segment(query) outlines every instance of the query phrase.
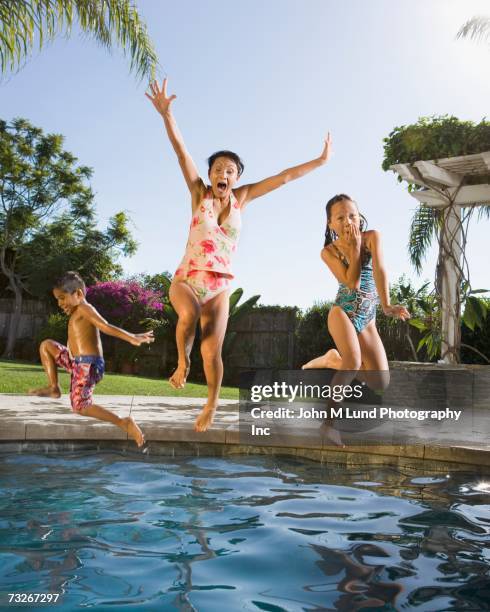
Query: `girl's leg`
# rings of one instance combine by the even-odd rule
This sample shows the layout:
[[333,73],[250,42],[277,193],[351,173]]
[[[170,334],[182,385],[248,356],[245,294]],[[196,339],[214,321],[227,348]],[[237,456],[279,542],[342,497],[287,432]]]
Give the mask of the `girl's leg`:
[[195,431],[206,431],[212,423],[218,401],[223,375],[223,365],[221,351],[228,321],[229,307],[229,291],[225,290],[213,298],[202,307],[201,320],[201,351],[205,375],[208,388],[208,401],[196,419],[195,426]]
[[175,281],[171,285],[169,295],[170,301],[178,316],[178,320],[176,328],[176,340],[178,355],[178,364],[176,369],[169,380],[170,384],[176,389],[180,389],[184,387],[190,367],[190,355],[195,336],[196,326],[200,315],[201,309],[198,299],[192,289],[185,282]]
[[135,440],[138,447],[141,447],[145,441],[143,433],[137,424],[131,416],[123,418],[120,417],[114,413],[98,405],[92,404],[91,406],[85,407],[78,411],[76,413],[86,416],[98,419],[98,420],[107,421],[112,423],[119,427]]
[[[335,355],[336,369],[348,372],[357,372],[361,367],[362,362],[361,355],[361,348],[358,336],[352,323],[344,311],[339,306],[333,306],[330,311],[328,317],[328,329],[337,348],[337,351],[332,350],[333,355]],[[338,371],[333,378],[341,373]]]
[[49,383],[48,387],[28,390],[29,395],[34,395],[44,397],[60,398],[61,394],[61,390],[58,381],[58,376],[56,362],[56,358],[60,350],[58,345],[55,341],[47,339],[41,342],[39,351],[42,364],[47,376]]
[[302,366],[302,369],[323,369],[327,368],[334,369],[340,369],[342,360],[340,355],[337,349],[330,349],[324,354],[318,357],[311,360]]
[[[330,383],[331,389],[336,385],[349,385],[356,375],[361,366],[361,350],[357,334],[352,323],[343,310],[337,306],[333,306],[329,313],[328,320],[328,329],[333,339],[338,350],[334,354],[336,358],[336,371]],[[322,427],[327,437],[337,446],[343,446],[339,433],[332,425],[332,420],[326,420]],[[330,399],[329,408],[339,405]]]
[[358,336],[359,342],[361,348],[362,364],[362,373],[359,377],[372,389],[378,391],[384,390],[388,387],[390,380],[389,368],[385,350],[375,324],[375,320],[372,320]]

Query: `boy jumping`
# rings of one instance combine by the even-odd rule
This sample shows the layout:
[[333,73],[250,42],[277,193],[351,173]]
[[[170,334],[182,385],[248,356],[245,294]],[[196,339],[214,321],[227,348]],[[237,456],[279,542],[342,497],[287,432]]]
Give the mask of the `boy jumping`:
[[30,395],[58,398],[62,395],[58,380],[57,365],[71,373],[70,399],[73,412],[113,423],[131,436],[140,448],[145,441],[142,431],[131,416],[123,418],[100,406],[92,403],[92,395],[95,385],[102,379],[105,367],[100,332],[122,339],[136,346],[154,341],[153,331],[138,334],[134,334],[109,324],[85,298],[86,290],[85,283],[78,273],[69,271],[57,280],[53,288],[53,293],[59,307],[70,317],[68,325],[68,340],[67,347],[53,340],[47,339],[40,344],[40,357],[49,382],[49,386],[28,391]]

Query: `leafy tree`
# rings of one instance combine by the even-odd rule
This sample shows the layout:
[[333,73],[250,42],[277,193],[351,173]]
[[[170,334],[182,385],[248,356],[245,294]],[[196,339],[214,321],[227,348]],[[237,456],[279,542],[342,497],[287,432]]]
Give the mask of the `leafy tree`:
[[129,0],[0,0],[0,62],[1,72],[14,71],[21,67],[31,53],[37,41],[39,49],[59,35],[70,35],[75,20],[82,31],[110,51],[115,45],[119,45],[130,58],[130,69],[140,77],[154,78],[158,64],[156,53],[145,24],[141,19],[135,5]]
[[63,136],[55,134],[44,134],[42,130],[33,126],[26,119],[15,119],[10,126],[0,119],[0,271],[7,277],[10,289],[14,294],[14,312],[10,322],[5,357],[12,357],[25,292],[41,296],[50,290],[53,279],[68,269],[77,269],[89,284],[100,278],[107,278],[120,269],[115,259],[119,253],[129,255],[137,249],[127,227],[128,218],[121,212],[114,215],[105,231],[97,229],[93,193],[87,182],[93,171],[86,166],[77,165],[78,159],[63,149]]

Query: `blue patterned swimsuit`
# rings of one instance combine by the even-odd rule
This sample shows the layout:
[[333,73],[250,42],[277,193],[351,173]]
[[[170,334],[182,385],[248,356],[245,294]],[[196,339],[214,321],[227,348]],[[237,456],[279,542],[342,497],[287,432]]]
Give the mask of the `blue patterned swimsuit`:
[[[339,282],[339,289],[334,304],[340,307],[347,315],[352,322],[357,333],[360,333],[376,315],[376,308],[379,300],[373,275],[372,260],[371,253],[365,248],[363,248],[361,260],[360,287],[355,289],[348,288],[345,284]],[[343,264],[347,267],[349,264],[342,252],[332,242],[332,245],[338,254]]]

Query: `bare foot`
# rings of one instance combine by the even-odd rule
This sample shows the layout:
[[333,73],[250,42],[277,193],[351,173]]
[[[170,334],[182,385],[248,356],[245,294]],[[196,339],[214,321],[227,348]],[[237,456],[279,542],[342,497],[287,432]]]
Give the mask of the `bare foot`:
[[130,436],[134,439],[138,447],[140,447],[145,443],[145,439],[143,434],[141,430],[137,424],[132,417],[127,417],[122,419],[122,424],[123,428],[128,434]]
[[43,388],[31,389],[28,392],[29,395],[34,396],[44,397],[57,398],[61,398],[61,390],[59,386],[52,387],[47,387]]
[[214,416],[216,410],[216,406],[211,406],[205,405],[196,419],[194,427],[195,431],[202,432],[206,431],[212,425]]
[[320,428],[321,431],[328,441],[332,442],[336,446],[343,448],[345,448],[345,444],[343,444],[339,431],[332,426],[330,421],[324,421]]
[[189,373],[190,367],[190,361],[189,363],[180,365],[180,363],[169,379],[169,383],[176,389],[183,389],[185,385],[187,377]]
[[331,349],[326,353],[308,362],[302,366],[302,369],[318,369],[322,368],[339,369],[341,364],[341,359],[340,355],[336,349]]

